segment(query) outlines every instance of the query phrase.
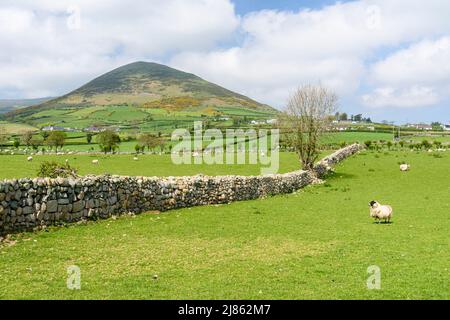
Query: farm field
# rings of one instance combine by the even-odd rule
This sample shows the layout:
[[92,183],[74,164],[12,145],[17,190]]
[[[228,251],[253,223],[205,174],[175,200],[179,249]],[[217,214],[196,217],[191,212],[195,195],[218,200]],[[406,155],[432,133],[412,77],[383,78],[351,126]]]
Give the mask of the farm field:
[[[239,202],[226,205],[189,208],[158,214],[152,213],[50,229],[46,232],[26,233],[12,237],[15,242],[0,248],[0,299],[269,299],[450,299],[449,244],[450,213],[448,169],[450,165],[450,152],[435,154],[423,152],[379,152],[365,151],[341,163],[324,184],[307,187],[293,194],[271,197],[261,200]],[[368,202],[375,199],[394,208],[393,224],[375,224],[368,216]],[[66,289],[67,266],[80,266],[82,287],[78,292]],[[381,268],[381,290],[367,290],[367,268],[373,264]],[[411,172],[399,172],[398,163],[404,161],[411,163]]]
[[438,141],[444,143],[450,143],[450,134],[446,134],[448,135],[426,135],[408,136],[403,138],[402,140],[408,141],[421,142],[424,140],[433,141]]
[[338,133],[325,134],[322,138],[322,143],[329,144],[338,144],[342,142],[349,144],[356,142],[363,143],[368,140],[374,141],[373,140],[377,141],[381,140],[388,141],[392,141],[394,135],[390,133],[370,132],[336,132]]
[[28,131],[33,131],[38,129],[34,127],[26,124],[17,123],[2,121],[0,121],[0,128],[5,130],[4,133],[7,134],[22,134]]
[[[260,175],[261,164],[253,165],[231,165],[227,164],[219,165],[206,165],[208,164],[195,165],[184,164],[180,165],[172,164],[171,155],[165,154],[163,155],[140,155],[138,161],[133,161],[134,155],[61,155],[62,156],[50,155],[34,156],[33,161],[28,163],[26,155],[0,155],[0,179],[5,179],[31,177],[35,177],[38,171],[40,164],[45,161],[55,161],[63,164],[67,158],[70,165],[78,169],[80,175],[95,174],[109,174],[139,176],[186,176],[199,174],[210,175]],[[297,155],[293,153],[280,152],[280,168],[279,172],[282,173],[299,170],[300,166]],[[93,165],[91,161],[95,159],[99,159],[99,165]],[[331,151],[322,153],[321,157],[332,152]]]
[[[82,108],[67,107],[59,109],[48,109],[37,112],[26,118],[28,122],[39,128],[44,126],[51,125],[81,129],[91,126],[120,126],[123,130],[154,131],[167,131],[172,130],[176,127],[189,127],[193,121],[201,121],[207,119],[213,121],[215,114],[220,114],[224,116],[230,116],[249,117],[252,119],[269,119],[275,117],[275,111],[268,111],[254,110],[249,108],[235,107],[215,107],[210,110],[204,106],[191,108],[180,110],[168,110],[161,108],[149,108],[119,105],[110,105],[108,106],[93,106]],[[228,126],[232,125],[232,120],[225,123]]]

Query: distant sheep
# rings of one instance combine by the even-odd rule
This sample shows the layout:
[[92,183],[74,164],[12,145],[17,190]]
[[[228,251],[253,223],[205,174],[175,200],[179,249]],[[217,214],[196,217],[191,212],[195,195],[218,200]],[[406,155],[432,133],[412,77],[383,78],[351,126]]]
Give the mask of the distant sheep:
[[139,160],[138,157],[134,157],[133,159],[134,161],[138,161]]
[[27,161],[31,162],[33,159],[32,155],[31,157],[30,155],[27,159]]
[[99,160],[92,160],[92,164],[97,165],[99,164]]
[[380,204],[376,201],[372,201],[369,203],[370,211],[370,217],[374,218],[379,224],[383,219],[385,223],[387,222],[389,223],[392,217],[393,211],[392,207],[388,205],[382,205]]
[[409,171],[410,169],[410,165],[408,164],[401,164],[400,167],[400,171]]

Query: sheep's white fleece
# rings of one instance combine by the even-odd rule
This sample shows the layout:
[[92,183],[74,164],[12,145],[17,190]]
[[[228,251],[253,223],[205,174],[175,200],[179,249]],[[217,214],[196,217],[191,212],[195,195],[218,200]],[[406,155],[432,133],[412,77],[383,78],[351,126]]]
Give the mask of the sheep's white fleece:
[[392,207],[388,205],[383,205],[377,204],[379,205],[375,208],[370,208],[370,216],[376,219],[382,219],[387,220],[391,219],[393,211]]

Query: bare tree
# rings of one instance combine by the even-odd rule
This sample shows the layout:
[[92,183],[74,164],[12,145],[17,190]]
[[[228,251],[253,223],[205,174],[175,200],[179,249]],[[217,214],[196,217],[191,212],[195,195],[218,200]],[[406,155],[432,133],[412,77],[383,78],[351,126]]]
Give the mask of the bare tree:
[[29,146],[31,146],[31,142],[33,139],[33,132],[31,131],[26,131],[22,136],[22,143],[28,147]]
[[320,138],[332,119],[331,115],[337,110],[338,97],[333,91],[321,85],[303,85],[296,90],[290,97],[286,107],[280,118],[279,122],[284,133],[287,144],[297,152],[303,168],[307,170],[312,169],[319,156]]
[[153,149],[159,146],[160,146],[162,150],[163,140],[163,139],[152,134],[148,133],[144,133],[139,137],[139,141],[141,145],[148,148],[148,150]]

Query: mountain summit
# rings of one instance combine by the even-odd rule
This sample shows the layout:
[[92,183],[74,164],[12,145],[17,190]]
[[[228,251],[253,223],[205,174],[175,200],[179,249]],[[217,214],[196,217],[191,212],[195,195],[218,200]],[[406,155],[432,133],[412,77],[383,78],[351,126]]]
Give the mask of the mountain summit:
[[[275,110],[268,106],[257,102],[243,95],[234,92],[207,81],[193,74],[180,71],[161,64],[145,62],[141,61],[122,66],[98,77],[79,88],[63,96],[38,105],[10,112],[6,117],[15,120],[25,121],[38,126],[59,123],[58,119],[63,113],[65,119],[71,115],[78,118],[69,121],[76,126],[92,122],[87,120],[96,118],[96,123],[102,122],[102,113],[108,115],[114,112],[117,118],[119,113],[126,113],[125,108],[132,108],[136,116],[133,121],[139,120],[136,109],[141,110],[142,114],[164,114],[172,116],[176,113],[182,113],[186,116],[241,115],[250,113],[256,116],[266,114],[275,114]],[[51,113],[44,110],[54,110]]]
[[[259,103],[243,95],[233,92],[215,84],[209,82],[193,74],[180,71],[161,64],[140,61],[122,66],[102,75],[68,94],[44,104],[43,107],[72,106],[83,106],[129,104],[151,107],[169,107],[168,100],[175,100],[172,107],[180,109],[184,107],[193,106],[243,106],[257,109],[261,108],[267,110],[268,106]],[[187,97],[187,101],[180,100]]]

